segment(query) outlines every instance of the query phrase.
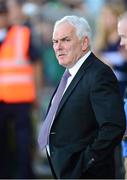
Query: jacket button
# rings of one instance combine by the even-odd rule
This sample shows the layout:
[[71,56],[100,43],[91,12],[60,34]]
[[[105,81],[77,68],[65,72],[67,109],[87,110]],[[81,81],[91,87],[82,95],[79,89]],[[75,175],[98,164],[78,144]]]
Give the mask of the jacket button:
[[52,151],[51,154],[52,155],[55,153]]
[[52,135],[57,134],[54,132],[49,133]]

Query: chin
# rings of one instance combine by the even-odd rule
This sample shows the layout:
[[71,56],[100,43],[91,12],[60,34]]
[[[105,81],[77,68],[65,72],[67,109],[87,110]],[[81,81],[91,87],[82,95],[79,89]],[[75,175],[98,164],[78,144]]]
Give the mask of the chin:
[[60,65],[66,68],[68,67],[65,63],[59,62],[59,66]]
[[63,59],[59,59],[58,61],[60,65],[64,66],[65,62]]

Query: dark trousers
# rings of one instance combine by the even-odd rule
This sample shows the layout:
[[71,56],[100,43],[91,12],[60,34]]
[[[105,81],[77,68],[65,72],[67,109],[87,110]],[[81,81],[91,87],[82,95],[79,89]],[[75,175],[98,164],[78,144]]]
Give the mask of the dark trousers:
[[32,130],[30,114],[31,110],[31,105],[30,103],[12,104],[0,103],[0,179],[3,178],[22,178],[20,179],[27,178],[33,178],[32,175],[32,169],[31,164],[32,166],[31,151],[31,147],[33,138],[32,135]]

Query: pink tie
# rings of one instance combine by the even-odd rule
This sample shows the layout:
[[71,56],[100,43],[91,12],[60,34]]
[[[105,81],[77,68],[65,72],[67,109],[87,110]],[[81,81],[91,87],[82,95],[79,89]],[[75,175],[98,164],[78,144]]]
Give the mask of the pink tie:
[[60,83],[53,99],[51,106],[45,119],[42,125],[41,130],[39,134],[38,141],[40,148],[42,149],[47,145],[48,141],[49,134],[51,126],[51,124],[52,124],[56,113],[60,102],[62,98],[62,96],[66,86],[68,78],[69,78],[70,74],[68,70],[66,70],[63,75],[61,79]]

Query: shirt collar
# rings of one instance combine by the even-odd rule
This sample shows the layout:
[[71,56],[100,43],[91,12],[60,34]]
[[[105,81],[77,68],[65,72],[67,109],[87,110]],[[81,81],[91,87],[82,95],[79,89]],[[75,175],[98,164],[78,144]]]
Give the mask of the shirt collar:
[[69,71],[72,77],[73,76],[74,77],[81,66],[87,58],[91,53],[91,51],[88,51],[84,56],[79,59],[75,65],[71,68],[69,68]]

